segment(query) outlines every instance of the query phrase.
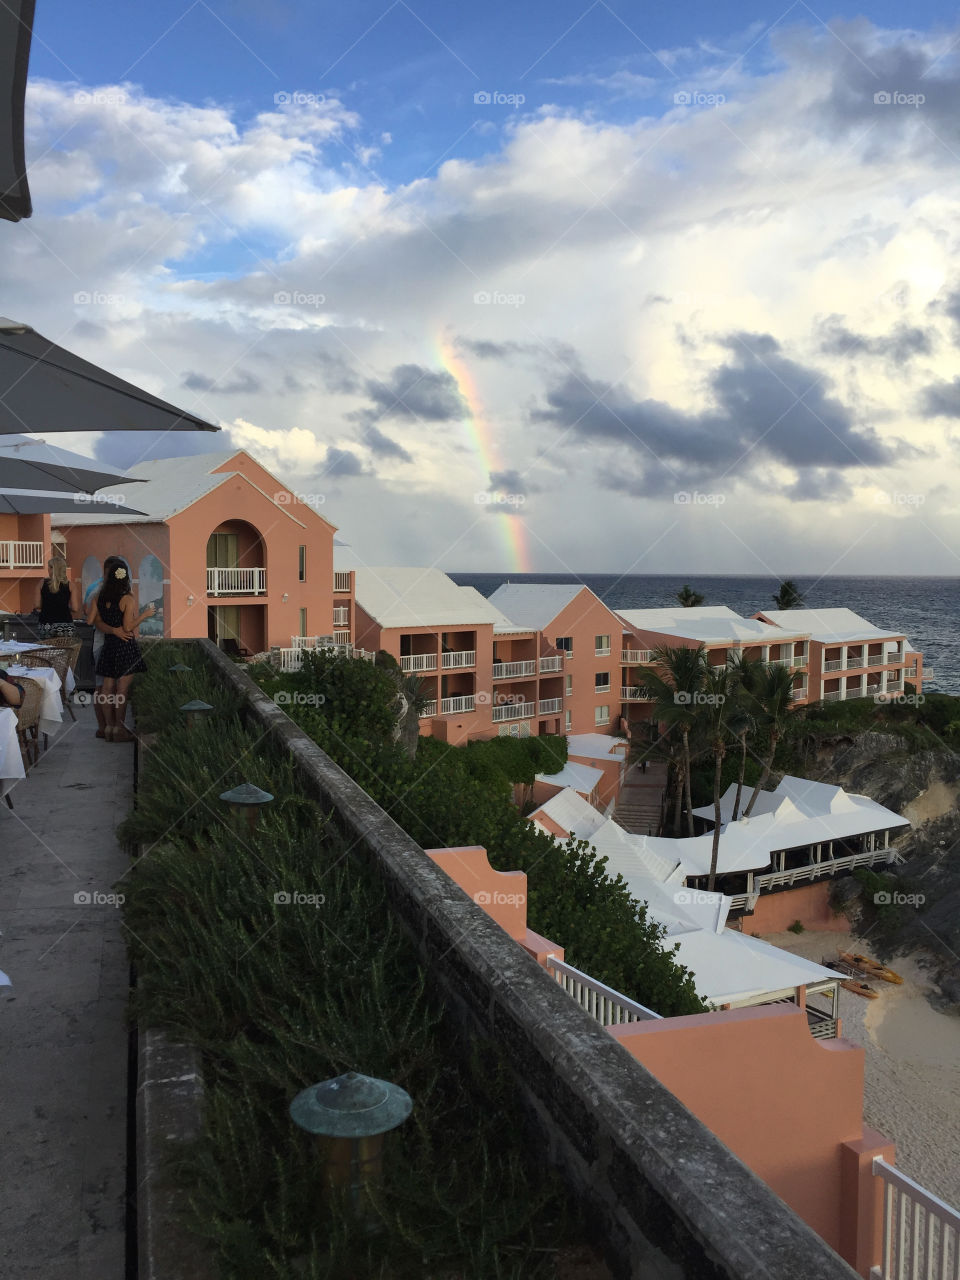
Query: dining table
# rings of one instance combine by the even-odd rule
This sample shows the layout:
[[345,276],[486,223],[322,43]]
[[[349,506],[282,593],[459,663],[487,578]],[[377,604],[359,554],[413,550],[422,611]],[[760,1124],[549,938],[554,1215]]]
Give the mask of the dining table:
[[[7,670],[12,668],[6,664],[16,665],[16,659],[21,654],[43,650],[50,647],[42,643],[30,642],[22,642],[14,640],[0,640],[0,666],[7,666]],[[73,670],[68,669],[66,681],[66,692],[68,696],[72,695],[76,688]]]
[[41,686],[41,702],[39,716],[39,731],[48,737],[52,736],[61,728],[63,720],[63,705],[61,697],[62,681],[53,667],[20,666],[14,661],[7,664],[6,669],[8,676],[16,681],[25,678],[37,681]]
[[19,781],[25,777],[25,770],[17,734],[17,714],[11,707],[5,707],[0,710],[0,797],[5,797]]

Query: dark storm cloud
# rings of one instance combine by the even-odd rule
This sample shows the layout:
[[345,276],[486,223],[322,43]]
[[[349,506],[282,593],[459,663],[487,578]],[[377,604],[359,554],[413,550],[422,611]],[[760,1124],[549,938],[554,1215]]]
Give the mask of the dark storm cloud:
[[367,415],[371,421],[379,419],[422,420],[433,422],[455,421],[465,417],[469,412],[452,375],[444,370],[434,371],[415,364],[403,364],[395,367],[386,381],[368,380],[365,384],[366,394],[373,403],[371,407],[360,410],[356,416]]
[[928,310],[937,315],[944,315],[953,322],[955,343],[960,346],[960,283],[955,282],[946,288],[930,303]]
[[932,336],[930,330],[899,323],[888,335],[872,336],[856,333],[847,327],[840,316],[833,315],[822,322],[819,348],[822,353],[842,357],[874,356],[889,362],[898,367],[903,366],[915,355],[929,355],[932,351]]
[[141,462],[150,460],[192,456],[208,453],[230,452],[235,447],[227,431],[211,432],[185,431],[153,432],[119,432],[103,432],[94,447],[94,456],[100,461],[124,471]]
[[411,454],[398,443],[383,433],[372,424],[365,429],[361,441],[377,456],[409,462],[413,461]]
[[818,468],[801,472],[793,484],[786,487],[783,491],[784,496],[794,501],[837,501],[850,499],[854,491],[842,473]]
[[949,382],[943,382],[932,384],[924,389],[921,396],[921,411],[924,417],[941,417],[960,418],[960,376]]
[[872,428],[857,426],[849,409],[828,391],[829,382],[820,372],[786,357],[772,336],[740,333],[721,340],[730,357],[710,374],[706,383],[714,405],[693,414],[652,399],[637,401],[622,387],[572,374],[547,391],[546,406],[532,411],[532,421],[552,424],[586,441],[605,441],[630,450],[644,473],[630,481],[633,491],[663,493],[663,476],[653,479],[658,468],[687,489],[695,482],[719,484],[725,477],[740,478],[759,463],[771,461],[797,469],[818,468],[823,474],[861,466],[883,467],[917,452],[904,442],[885,443]]
[[533,493],[540,492],[540,487],[528,480],[518,471],[513,469],[498,471],[490,471],[490,477],[489,492],[496,492],[526,495]]
[[330,446],[327,451],[319,473],[319,478],[330,477],[338,478],[359,476],[372,474],[352,451]]
[[258,378],[248,372],[243,372],[235,377],[230,381],[221,381],[203,374],[190,371],[182,377],[182,385],[190,389],[207,393],[228,394],[252,394],[262,390],[262,384]]

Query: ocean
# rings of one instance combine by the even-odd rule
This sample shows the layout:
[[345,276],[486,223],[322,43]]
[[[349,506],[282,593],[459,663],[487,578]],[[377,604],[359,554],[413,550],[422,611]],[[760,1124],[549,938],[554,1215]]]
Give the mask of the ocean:
[[[808,608],[847,607],[882,628],[903,632],[934,673],[925,690],[960,695],[960,578],[924,577],[831,577],[794,579]],[[703,575],[668,575],[465,573],[448,574],[457,584],[473,586],[488,598],[503,582],[583,583],[613,609],[676,606],[675,594],[685,582],[705,597],[705,604],[724,604],[746,617],[773,605],[772,596],[779,584],[767,577]]]

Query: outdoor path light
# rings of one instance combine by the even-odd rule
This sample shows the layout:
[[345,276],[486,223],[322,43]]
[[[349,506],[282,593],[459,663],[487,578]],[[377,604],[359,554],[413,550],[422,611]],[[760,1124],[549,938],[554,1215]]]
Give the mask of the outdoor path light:
[[190,667],[180,663],[177,663],[168,667],[168,673],[175,673],[179,674],[188,673],[192,671]]
[[228,804],[234,814],[243,814],[251,832],[255,830],[261,808],[274,800],[274,796],[251,783],[245,782],[219,795],[220,800]]
[[197,716],[204,715],[214,710],[213,706],[201,700],[194,699],[182,705],[179,710],[185,714],[186,720],[186,727],[191,728]]
[[410,1114],[413,1104],[409,1095],[399,1086],[352,1071],[302,1090],[290,1104],[290,1116],[300,1128],[322,1139],[326,1186],[347,1191],[358,1214],[369,1223],[372,1215],[367,1188],[380,1183],[382,1176],[383,1134],[399,1126]]

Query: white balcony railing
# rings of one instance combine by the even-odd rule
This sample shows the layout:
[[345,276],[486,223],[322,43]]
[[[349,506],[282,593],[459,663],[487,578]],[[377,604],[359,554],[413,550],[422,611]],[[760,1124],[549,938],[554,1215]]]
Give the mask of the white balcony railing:
[[437,700],[430,700],[425,703],[419,714],[419,718],[431,718],[437,714]]
[[612,687],[609,680],[604,684],[595,684],[595,694],[609,693]]
[[43,568],[45,564],[44,547],[43,542],[21,541],[0,541],[0,569],[18,569]]
[[437,670],[437,654],[415,654],[400,656],[400,670],[405,673]]
[[901,681],[897,680],[891,680],[887,682],[886,689],[880,692],[893,693],[898,693],[902,692],[903,686]]
[[563,702],[562,698],[553,698],[551,699],[541,699],[539,702],[539,714],[549,714],[557,712],[561,710]]
[[629,665],[645,665],[652,662],[653,652],[649,650],[639,650],[623,649],[621,653],[621,663]]
[[536,712],[536,707],[534,703],[516,703],[496,706],[492,710],[492,719],[494,723],[513,720],[532,718]]
[[562,988],[588,1013],[604,1026],[615,1025],[637,1021],[660,1020],[662,1016],[587,975],[574,967],[549,956],[546,961],[546,967]]
[[351,572],[334,572],[334,592],[349,592],[351,589]]
[[440,708],[442,714],[453,714],[465,712],[470,712],[475,710],[475,699],[474,695],[466,695],[464,696],[456,696],[441,699]]
[[808,695],[808,688],[804,686],[799,688],[794,688],[791,692],[791,701],[801,701],[806,699]]
[[442,667],[448,669],[471,667],[475,665],[476,661],[476,651],[450,651],[442,653],[441,658]]
[[351,638],[349,630],[337,630],[335,629],[333,633],[333,639],[335,644],[340,645],[348,644],[351,642]]
[[539,669],[540,673],[558,672],[562,670],[563,662],[562,655],[542,657],[539,660]]
[[244,568],[213,568],[207,567],[207,594],[215,596],[238,595],[261,595],[266,593],[266,567]]
[[795,666],[802,665],[802,659],[797,659],[792,656],[784,658],[769,659],[768,665],[773,666],[780,666],[790,668]]
[[493,663],[493,680],[506,679],[535,675],[537,671],[537,660],[506,662]]
[[897,657],[889,658],[882,654],[870,654],[867,658],[866,665],[870,667],[883,665],[888,662],[893,662],[897,660]]
[[606,647],[595,648],[595,656],[599,657],[611,655],[611,646],[604,646]]
[[822,669],[825,671],[837,671],[843,669],[843,659],[835,659],[825,660]]
[[319,642],[314,646],[298,645],[271,649],[271,661],[277,663],[282,673],[298,672],[302,667],[304,651],[309,648],[325,651],[339,657],[353,658],[374,662],[376,658],[376,652],[354,647],[352,644],[336,643],[329,637],[297,637],[298,640],[315,639]]
[[823,701],[826,702],[844,700],[844,693],[840,690],[833,691],[828,691],[823,693]]
[[874,1157],[873,1174],[883,1180],[883,1233],[880,1265],[871,1268],[871,1280],[951,1280],[960,1274],[960,1213],[880,1157]]
[[912,667],[905,668],[903,674],[906,679],[912,679],[917,677],[918,671],[917,665]]
[[345,607],[335,607],[333,610],[333,622],[334,626],[349,626],[350,616],[349,608]]
[[645,688],[629,687],[622,687],[620,691],[621,701],[629,702],[650,700],[649,692]]

